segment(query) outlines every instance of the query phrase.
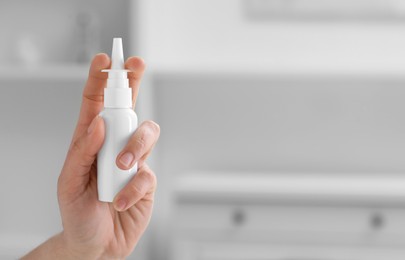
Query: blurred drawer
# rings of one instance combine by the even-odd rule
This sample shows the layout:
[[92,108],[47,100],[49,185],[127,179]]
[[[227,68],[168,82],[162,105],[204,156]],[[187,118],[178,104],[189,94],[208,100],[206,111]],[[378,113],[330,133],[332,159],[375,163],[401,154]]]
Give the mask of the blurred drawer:
[[178,260],[188,260],[192,259],[205,260],[244,260],[248,259],[261,260],[401,260],[405,259],[405,249],[401,248],[380,248],[370,247],[332,246],[296,245],[270,245],[266,243],[249,243],[223,242],[178,240],[174,242],[173,259]]
[[405,209],[383,209],[346,207],[296,206],[278,206],[270,205],[266,206],[240,205],[185,204],[180,204],[175,219],[176,229],[182,231],[190,231],[197,235],[210,233],[218,235],[225,234],[233,234],[238,237],[238,232],[246,236],[252,234],[257,237],[270,237],[275,235],[283,237],[291,236],[295,239],[300,236],[306,240],[315,234],[321,239],[327,237],[352,241],[382,242],[392,244],[405,244]]

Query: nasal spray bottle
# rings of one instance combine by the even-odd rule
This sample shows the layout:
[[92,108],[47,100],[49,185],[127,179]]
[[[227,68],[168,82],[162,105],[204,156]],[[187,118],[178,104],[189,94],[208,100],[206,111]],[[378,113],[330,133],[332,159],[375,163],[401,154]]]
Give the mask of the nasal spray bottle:
[[129,86],[127,75],[129,71],[124,69],[124,58],[121,38],[114,38],[113,43],[111,59],[112,59],[111,68],[107,70],[101,70],[108,73],[107,87],[104,90],[104,109],[99,115],[104,119],[105,127],[105,139],[102,147],[98,154],[97,161],[98,200],[105,202],[112,202],[115,196],[130,180],[137,173],[137,163],[130,170],[121,170],[116,164],[116,160],[117,156],[124,147],[136,129],[138,123],[137,116],[132,108],[132,90]]

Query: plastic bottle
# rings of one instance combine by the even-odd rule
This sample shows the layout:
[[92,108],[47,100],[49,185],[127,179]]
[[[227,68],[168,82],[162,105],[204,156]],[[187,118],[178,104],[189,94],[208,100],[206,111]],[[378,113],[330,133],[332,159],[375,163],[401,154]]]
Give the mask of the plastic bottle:
[[124,60],[122,42],[122,38],[114,38],[111,58],[112,60],[111,69],[107,70],[103,70],[103,72],[108,72],[107,86],[104,90],[104,109],[99,115],[104,119],[105,127],[105,139],[101,150],[99,151],[97,161],[97,168],[98,174],[97,178],[98,194],[98,200],[105,202],[112,202],[115,196],[130,180],[137,173],[137,163],[130,170],[121,170],[116,164],[116,160],[117,156],[125,146],[131,136],[135,132],[138,123],[137,116],[132,108],[132,90],[129,86],[127,75],[128,70],[124,70]]

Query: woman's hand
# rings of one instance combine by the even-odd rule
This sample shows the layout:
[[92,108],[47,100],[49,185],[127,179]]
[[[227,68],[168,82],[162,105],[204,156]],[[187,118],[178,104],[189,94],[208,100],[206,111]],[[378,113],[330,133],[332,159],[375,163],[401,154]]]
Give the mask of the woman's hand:
[[[138,172],[130,182],[119,193],[112,204],[98,201],[97,191],[97,168],[96,157],[103,144],[105,131],[103,119],[98,116],[103,107],[103,93],[107,78],[107,73],[101,73],[102,69],[110,68],[110,58],[105,54],[97,54],[92,62],[87,83],[83,93],[83,100],[77,125],[67,157],[58,181],[58,197],[64,232],[47,241],[54,244],[53,248],[59,248],[59,252],[53,256],[77,259],[117,259],[124,258],[131,253],[148,225],[152,211],[154,194],[156,187],[156,178],[152,170],[146,165],[145,161],[158,139],[160,132],[159,126],[150,120],[141,124],[131,138],[127,145],[117,157],[116,164],[122,169],[129,169],[138,161]],[[141,58],[131,57],[126,62],[126,68],[133,72],[128,74],[130,86],[133,92],[133,103],[135,103],[144,69],[144,63]],[[40,256],[42,246],[47,251],[50,246],[45,243],[31,253],[27,257]]]

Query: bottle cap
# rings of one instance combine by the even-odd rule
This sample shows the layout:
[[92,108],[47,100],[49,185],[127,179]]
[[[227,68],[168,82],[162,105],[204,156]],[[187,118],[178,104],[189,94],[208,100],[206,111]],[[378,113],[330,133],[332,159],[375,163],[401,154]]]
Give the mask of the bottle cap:
[[129,86],[129,83],[127,73],[131,71],[125,69],[124,57],[123,53],[122,38],[114,38],[113,42],[111,60],[111,68],[109,69],[102,70],[102,72],[108,72],[107,86],[104,90],[104,107],[115,108],[132,108],[132,90]]

